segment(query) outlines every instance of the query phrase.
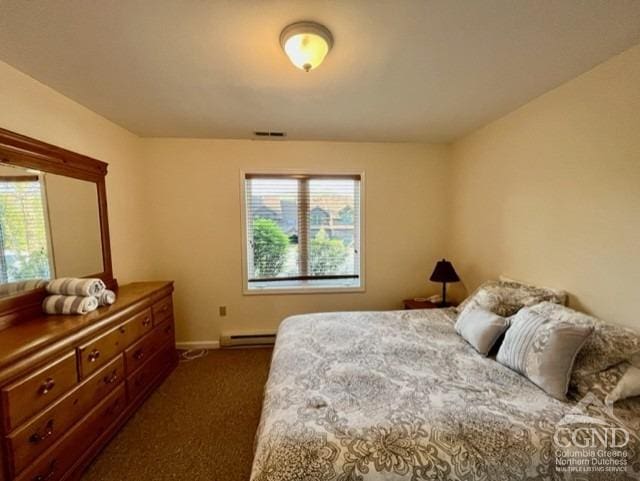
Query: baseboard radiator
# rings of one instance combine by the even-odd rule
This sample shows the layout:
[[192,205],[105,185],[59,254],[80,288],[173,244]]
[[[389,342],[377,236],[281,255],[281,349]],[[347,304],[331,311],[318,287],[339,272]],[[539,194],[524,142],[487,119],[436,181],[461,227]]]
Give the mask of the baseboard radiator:
[[222,348],[256,346],[274,345],[276,337],[276,332],[253,332],[249,333],[245,332],[230,332],[226,333],[224,331],[220,337],[220,347]]

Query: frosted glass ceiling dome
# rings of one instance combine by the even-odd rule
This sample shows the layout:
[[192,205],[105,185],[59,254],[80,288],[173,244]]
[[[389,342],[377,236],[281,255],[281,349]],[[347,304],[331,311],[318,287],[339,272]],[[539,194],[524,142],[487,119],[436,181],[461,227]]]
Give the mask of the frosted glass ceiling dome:
[[323,62],[333,45],[333,37],[330,31],[322,25],[314,22],[304,21],[295,23],[285,27],[280,36],[280,42],[283,49],[293,64],[298,68],[308,72],[316,68]]

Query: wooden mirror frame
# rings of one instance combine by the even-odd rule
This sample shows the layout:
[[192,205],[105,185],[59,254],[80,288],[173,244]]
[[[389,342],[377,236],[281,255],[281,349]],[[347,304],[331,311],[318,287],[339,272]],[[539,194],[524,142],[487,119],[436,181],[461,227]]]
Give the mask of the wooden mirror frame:
[[[101,278],[110,289],[117,289],[117,282],[113,275],[107,208],[105,179],[107,172],[107,163],[13,132],[0,128],[0,165],[12,165],[92,182],[97,185],[97,195],[101,233],[103,266],[103,272],[88,275],[83,277]],[[41,314],[41,304],[46,294],[44,287],[0,299],[0,330],[21,320]]]

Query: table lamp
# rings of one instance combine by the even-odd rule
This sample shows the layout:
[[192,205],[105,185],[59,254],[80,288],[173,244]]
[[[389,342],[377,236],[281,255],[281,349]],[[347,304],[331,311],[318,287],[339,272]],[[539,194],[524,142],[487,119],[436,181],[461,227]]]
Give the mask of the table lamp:
[[442,283],[442,298],[441,307],[447,307],[448,305],[446,301],[446,283],[460,282],[460,279],[451,263],[445,259],[443,259],[437,262],[433,272],[430,277],[430,281]]

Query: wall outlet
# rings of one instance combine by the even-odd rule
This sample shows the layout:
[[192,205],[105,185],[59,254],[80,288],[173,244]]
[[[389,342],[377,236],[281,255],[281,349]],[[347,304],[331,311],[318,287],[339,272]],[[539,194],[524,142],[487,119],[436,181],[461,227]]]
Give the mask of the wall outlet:
[[226,316],[227,312],[227,310],[226,306],[219,306],[219,315],[222,317]]

